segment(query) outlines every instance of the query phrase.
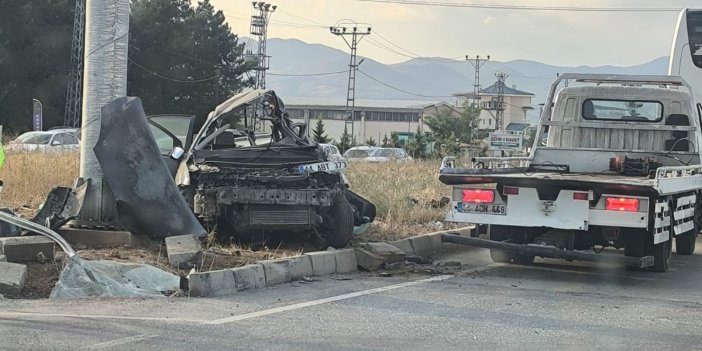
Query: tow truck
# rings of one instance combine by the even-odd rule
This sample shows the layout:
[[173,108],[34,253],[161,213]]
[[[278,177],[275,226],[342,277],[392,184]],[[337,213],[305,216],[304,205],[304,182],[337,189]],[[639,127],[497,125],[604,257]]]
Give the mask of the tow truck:
[[446,221],[477,224],[487,236],[463,236],[443,234],[442,241],[488,248],[494,262],[532,264],[535,257],[612,262],[640,269],[664,272],[668,270],[674,241],[678,256],[694,254],[696,239],[702,223],[702,165],[700,161],[702,110],[693,97],[690,85],[682,77],[646,75],[563,74],[552,83],[540,120],[534,144],[528,157],[476,157],[461,164],[457,157],[446,157],[441,162],[439,180],[453,188],[451,208]]

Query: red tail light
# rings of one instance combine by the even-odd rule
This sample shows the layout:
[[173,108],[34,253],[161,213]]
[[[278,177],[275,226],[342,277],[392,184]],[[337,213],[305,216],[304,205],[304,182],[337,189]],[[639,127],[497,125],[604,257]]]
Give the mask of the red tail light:
[[482,203],[492,203],[494,200],[494,190],[470,189],[464,189],[462,193],[463,195],[463,202]]
[[582,200],[586,201],[589,200],[589,193],[581,192],[574,192],[573,195],[573,200]]
[[634,198],[625,198],[620,197],[616,198],[606,198],[605,201],[606,201],[605,206],[606,210],[614,211],[637,212],[639,208],[639,200]]
[[506,195],[519,195],[519,188],[517,187],[507,187],[507,186],[503,188],[503,194]]

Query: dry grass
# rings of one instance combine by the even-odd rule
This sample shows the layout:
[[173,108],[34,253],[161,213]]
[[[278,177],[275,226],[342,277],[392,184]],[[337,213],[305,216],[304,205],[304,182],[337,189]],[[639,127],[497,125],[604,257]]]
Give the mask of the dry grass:
[[6,152],[5,157],[5,162],[0,172],[0,178],[4,183],[3,191],[0,195],[0,206],[18,209],[25,207],[35,210],[43,203],[49,191],[56,186],[70,186],[78,175],[79,171],[79,156],[77,152],[65,153],[19,152]]
[[[353,191],[368,199],[377,206],[378,216],[368,232],[361,236],[361,240],[386,240],[405,237],[438,230],[434,222],[443,221],[447,208],[432,208],[427,204],[432,200],[437,201],[443,197],[450,195],[450,188],[438,181],[439,160],[432,160],[400,164],[390,163],[382,164],[352,163],[346,173]],[[43,203],[48,192],[55,186],[70,186],[78,175],[79,167],[79,157],[77,153],[7,152],[4,166],[0,170],[0,177],[4,182],[4,188],[0,196],[0,206],[13,208],[21,213],[31,214]],[[414,199],[419,202],[413,205],[410,199]]]
[[444,220],[447,208],[432,208],[428,205],[432,200],[438,201],[443,197],[449,197],[451,189],[438,181],[439,160],[431,160],[408,163],[387,163],[381,164],[359,163],[352,163],[346,173],[352,190],[375,204],[378,216],[368,232],[361,236],[361,240],[390,240],[439,230],[433,223]]

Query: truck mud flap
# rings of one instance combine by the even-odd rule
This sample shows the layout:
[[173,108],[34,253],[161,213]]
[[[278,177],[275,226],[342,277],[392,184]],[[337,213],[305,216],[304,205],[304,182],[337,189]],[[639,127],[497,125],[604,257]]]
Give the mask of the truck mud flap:
[[632,267],[644,268],[653,266],[654,262],[653,256],[633,257],[629,257],[621,255],[606,254],[602,253],[600,254],[589,251],[573,251],[560,249],[556,247],[527,244],[518,244],[495,241],[471,237],[462,236],[455,234],[441,234],[441,240],[442,242],[508,251],[517,252],[521,254],[537,256],[541,257],[585,261],[620,264]]
[[159,237],[192,234],[198,237],[204,236],[206,232],[186,203],[175,183],[164,161],[148,125],[140,99],[133,97],[122,97],[103,107],[100,135],[94,149],[95,154],[116,200],[116,207],[121,223],[132,233]]
[[362,225],[366,223],[373,222],[376,216],[376,208],[374,204],[357,194],[347,189],[345,192],[345,196],[349,203],[357,210],[354,213],[354,226],[358,226]]

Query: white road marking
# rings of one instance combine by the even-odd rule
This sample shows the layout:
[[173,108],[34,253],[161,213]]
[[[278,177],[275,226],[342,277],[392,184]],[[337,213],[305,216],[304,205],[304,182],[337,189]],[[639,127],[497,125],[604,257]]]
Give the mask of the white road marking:
[[78,349],[79,350],[95,350],[104,349],[108,348],[122,345],[133,342],[141,341],[157,337],[159,335],[142,334],[126,337],[112,340],[85,346]]
[[443,275],[434,277],[408,282],[385,286],[336,296],[289,305],[274,308],[240,315],[203,322],[203,324],[210,325],[216,325],[234,322],[254,318],[275,314],[283,312],[305,308],[333,302],[378,293],[431,282],[442,281],[454,277],[454,275]]
[[0,311],[0,318],[5,317],[39,317],[43,318],[48,317],[73,318],[100,319],[128,320],[147,321],[176,322],[201,323],[203,320],[184,319],[178,318],[154,317],[130,316],[99,315],[73,314],[49,313],[27,312]]

